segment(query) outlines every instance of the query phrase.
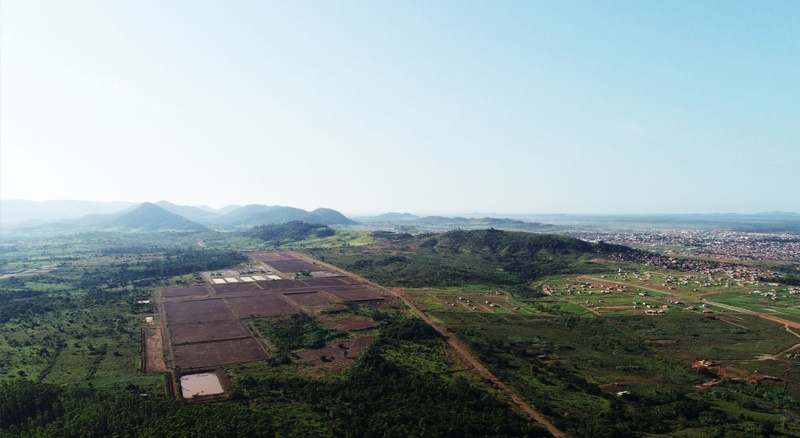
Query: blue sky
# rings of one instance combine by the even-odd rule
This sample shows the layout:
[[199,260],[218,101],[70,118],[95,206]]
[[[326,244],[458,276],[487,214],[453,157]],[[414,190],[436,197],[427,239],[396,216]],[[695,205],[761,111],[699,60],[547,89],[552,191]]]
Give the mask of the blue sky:
[[460,2],[220,2],[49,2],[7,0],[0,3],[0,191],[2,199],[166,200],[191,205],[261,204],[335,208],[352,214],[403,211],[418,213],[648,213],[800,211],[800,2]]

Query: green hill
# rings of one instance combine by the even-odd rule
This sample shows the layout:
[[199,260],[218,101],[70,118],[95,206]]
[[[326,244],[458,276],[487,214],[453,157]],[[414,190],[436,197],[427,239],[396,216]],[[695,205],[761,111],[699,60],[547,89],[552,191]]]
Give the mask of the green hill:
[[618,257],[628,255],[636,251],[623,246],[591,243],[564,236],[490,230],[455,231],[439,234],[418,235],[412,239],[398,239],[386,241],[379,245],[331,250],[316,249],[311,251],[314,255],[386,285],[405,287],[440,287],[478,285],[504,287],[522,291],[534,289],[536,280],[548,275],[583,272],[599,272],[607,269],[591,260],[598,257]]
[[328,227],[323,225],[308,224],[300,221],[293,221],[283,224],[272,224],[255,226],[245,234],[248,236],[259,239],[277,247],[285,243],[300,241],[313,236],[322,237],[333,235],[334,231]]
[[219,216],[218,214],[204,209],[200,207],[178,205],[167,201],[160,201],[154,204],[170,212],[184,217],[185,218],[198,223],[205,224],[213,223]]
[[168,211],[152,203],[143,203],[138,208],[120,215],[115,216],[98,224],[100,229],[128,232],[146,232],[179,231],[183,232],[190,231],[206,231],[207,227],[187,219],[177,214]]
[[270,206],[254,204],[239,208],[221,217],[218,221],[222,224],[232,226],[250,226],[270,224],[281,224],[293,221],[300,221],[308,223],[326,225],[343,225],[356,223],[343,215],[339,212],[331,209],[319,208],[310,212],[299,208],[280,206]]

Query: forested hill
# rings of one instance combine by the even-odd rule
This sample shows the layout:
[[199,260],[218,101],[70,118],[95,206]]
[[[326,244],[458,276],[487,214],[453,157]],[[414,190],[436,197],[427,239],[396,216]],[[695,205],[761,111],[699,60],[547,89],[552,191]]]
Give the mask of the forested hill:
[[627,252],[632,250],[623,246],[615,245],[595,244],[565,236],[519,232],[511,232],[489,229],[485,230],[464,231],[458,230],[436,235],[421,237],[421,247],[431,248],[438,252],[456,252],[475,253],[495,255],[501,258],[518,258],[525,259],[534,258],[542,252],[550,252],[554,254],[606,253]]
[[313,236],[320,237],[325,237],[335,234],[334,230],[324,225],[310,224],[299,221],[293,221],[283,224],[258,225],[254,227],[245,233],[247,236],[256,238],[275,246],[279,246],[285,243],[299,241],[306,239]]
[[627,258],[638,252],[628,247],[598,243],[591,243],[563,236],[491,230],[455,231],[439,234],[429,234],[403,239],[389,239],[381,244],[366,247],[331,250],[310,250],[314,255],[386,285],[409,287],[436,287],[478,285],[503,287],[530,292],[534,281],[547,275],[582,272],[599,272],[607,268],[591,261],[596,258]]

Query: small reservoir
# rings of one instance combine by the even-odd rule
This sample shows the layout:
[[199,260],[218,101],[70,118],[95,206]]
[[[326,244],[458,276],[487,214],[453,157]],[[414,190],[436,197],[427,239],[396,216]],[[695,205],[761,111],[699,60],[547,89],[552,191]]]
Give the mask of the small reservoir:
[[186,375],[180,378],[183,399],[190,399],[196,396],[200,396],[220,394],[224,392],[219,377],[214,373],[202,373],[198,374]]

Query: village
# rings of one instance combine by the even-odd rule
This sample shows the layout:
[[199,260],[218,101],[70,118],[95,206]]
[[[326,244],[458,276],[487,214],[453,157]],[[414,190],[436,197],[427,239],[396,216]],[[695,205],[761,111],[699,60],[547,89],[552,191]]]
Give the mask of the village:
[[713,258],[721,260],[775,260],[800,261],[800,236],[786,233],[761,233],[719,230],[692,230],[653,229],[625,232],[583,231],[572,231],[565,234],[589,241],[600,241],[658,251],[666,255],[670,254]]

